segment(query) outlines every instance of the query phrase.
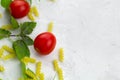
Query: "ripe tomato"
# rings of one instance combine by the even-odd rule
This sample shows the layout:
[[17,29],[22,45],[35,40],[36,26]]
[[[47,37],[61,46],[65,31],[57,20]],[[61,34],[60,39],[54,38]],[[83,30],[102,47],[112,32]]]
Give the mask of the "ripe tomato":
[[56,38],[55,37],[52,33],[48,32],[45,32],[40,34],[35,38],[34,43],[34,47],[37,52],[42,55],[47,55],[51,53],[54,49],[56,44]]
[[27,15],[30,9],[30,7],[29,3],[24,0],[15,0],[11,2],[10,6],[9,10],[10,8],[10,11],[11,15],[15,18],[21,18]]

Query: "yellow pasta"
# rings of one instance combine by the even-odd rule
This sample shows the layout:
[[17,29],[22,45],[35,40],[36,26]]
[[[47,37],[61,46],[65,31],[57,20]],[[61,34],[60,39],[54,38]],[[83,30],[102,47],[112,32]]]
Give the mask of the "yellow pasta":
[[32,78],[35,79],[36,79],[36,78],[35,74],[28,69],[25,71],[26,75],[27,75]]
[[38,7],[34,6],[32,7],[31,8],[29,14],[28,12],[28,17],[31,21],[35,21],[35,16],[34,18],[33,14],[37,17],[39,17],[39,13],[37,8]]
[[35,19],[31,12],[28,13],[28,17],[31,21],[35,21]]
[[10,24],[5,24],[7,25],[2,25],[1,28],[7,30],[8,30],[12,29],[12,25]]
[[59,50],[59,61],[62,62],[64,61],[64,50],[65,49],[61,48]]
[[41,67],[42,63],[41,62],[37,62],[36,67],[36,76],[38,76],[39,75],[41,71]]
[[5,60],[11,59],[16,57],[17,56],[13,53],[6,55],[2,57],[4,61]]
[[53,60],[53,62],[54,70],[57,71],[59,67],[58,60]]
[[36,6],[32,6],[34,7],[31,7],[29,14],[28,12],[28,17],[31,21],[35,21],[35,16],[34,18],[33,13],[37,18],[39,15],[39,14],[38,10]]
[[64,80],[63,71],[60,67],[57,72],[58,72],[58,76],[59,80]]
[[51,32],[52,32],[53,28],[53,22],[50,22],[48,25],[48,30],[46,31]]
[[10,53],[15,54],[14,50],[6,45],[5,45],[1,47],[3,48],[3,49]]
[[57,71],[58,76],[59,80],[64,80],[63,72],[61,68],[60,68],[57,60],[54,60],[53,62],[54,70]]
[[37,7],[35,6],[33,6],[32,9],[33,14],[37,17],[39,17],[39,13]]
[[0,66],[0,72],[4,72],[5,69],[4,68],[1,64]]
[[0,50],[0,58],[3,56],[4,50],[2,47]]
[[39,76],[40,80],[45,80],[45,77],[43,73],[40,73]]
[[27,57],[24,57],[22,60],[25,64],[30,63],[35,63],[36,61],[36,59]]

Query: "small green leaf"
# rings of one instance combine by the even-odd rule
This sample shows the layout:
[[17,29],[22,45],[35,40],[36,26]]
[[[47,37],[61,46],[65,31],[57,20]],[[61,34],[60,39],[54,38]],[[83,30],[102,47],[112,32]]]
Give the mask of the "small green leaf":
[[16,19],[14,19],[11,15],[11,20],[12,28],[15,29],[19,28],[19,25]]
[[20,60],[25,57],[30,57],[30,52],[28,47],[24,42],[23,40],[18,40],[14,42],[13,43],[13,48],[19,60]]
[[1,0],[1,3],[2,7],[6,8],[7,9],[12,1],[13,0]]
[[27,44],[25,45],[33,45],[33,40],[28,36],[22,36],[22,40]]
[[22,78],[25,78],[23,79],[27,78],[26,74],[25,73],[26,69],[26,65],[22,62],[21,63],[21,68],[22,74]]
[[24,22],[21,26],[21,34],[31,34],[36,25],[36,22]]
[[25,80],[31,78],[26,74],[26,70],[28,70],[26,67],[25,63],[21,62],[21,71],[22,77],[21,75],[22,80]]
[[10,36],[11,32],[8,31],[4,29],[0,29],[0,39],[2,39]]

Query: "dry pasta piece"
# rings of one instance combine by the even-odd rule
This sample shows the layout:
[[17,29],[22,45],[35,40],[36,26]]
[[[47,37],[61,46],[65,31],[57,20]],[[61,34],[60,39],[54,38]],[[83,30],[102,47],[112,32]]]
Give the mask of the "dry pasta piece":
[[37,17],[39,17],[39,13],[37,7],[35,6],[33,6],[32,9],[33,14]]
[[30,10],[30,12],[28,14],[28,18],[32,21],[36,20],[34,19],[36,18],[32,15],[34,14],[37,18],[39,15],[39,13],[36,6],[33,6]]
[[61,48],[59,50],[59,61],[62,62],[64,61],[64,50],[65,49]]
[[60,67],[57,72],[58,72],[58,76],[59,80],[64,80],[63,71]]
[[45,77],[43,73],[40,73],[39,76],[40,80],[45,80]]
[[2,25],[1,28],[7,30],[8,30],[12,29],[12,25],[10,24],[5,24],[7,25]]
[[36,59],[27,57],[24,57],[22,60],[25,64],[30,63],[35,63],[36,61]]
[[0,72],[4,72],[5,68],[1,65],[0,66]]
[[48,30],[46,31],[51,32],[52,32],[53,28],[53,22],[50,22],[48,25]]
[[8,46],[6,45],[2,46],[3,49],[10,53],[15,54],[14,50]]
[[37,62],[36,67],[36,76],[38,76],[40,74],[41,70],[42,63],[41,62]]
[[11,59],[16,57],[17,56],[13,53],[6,55],[2,57],[4,61],[5,60]]
[[34,73],[29,69],[28,68],[25,72],[27,76],[32,77],[30,78],[36,79],[36,77]]
[[3,56],[4,50],[2,47],[0,50],[0,58]]
[[28,13],[28,17],[31,21],[35,21],[35,19],[31,12]]
[[54,70],[57,71],[59,67],[58,60],[54,59],[56,60],[53,60],[53,62]]

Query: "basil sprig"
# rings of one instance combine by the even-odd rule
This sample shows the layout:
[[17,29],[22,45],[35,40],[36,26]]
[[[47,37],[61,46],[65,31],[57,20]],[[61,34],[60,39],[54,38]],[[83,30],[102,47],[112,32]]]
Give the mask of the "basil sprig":
[[12,1],[13,0],[1,0],[1,6],[4,8],[8,9],[10,4]]

